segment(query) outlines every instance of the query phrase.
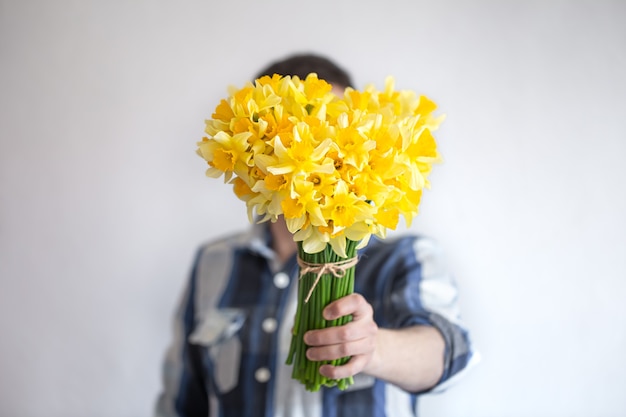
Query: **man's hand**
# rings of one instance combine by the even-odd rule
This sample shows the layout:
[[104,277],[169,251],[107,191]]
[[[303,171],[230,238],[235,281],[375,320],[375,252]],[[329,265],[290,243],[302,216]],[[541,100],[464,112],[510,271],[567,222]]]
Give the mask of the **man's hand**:
[[305,343],[310,346],[307,351],[307,357],[312,361],[331,360],[352,356],[345,365],[340,366],[324,365],[320,367],[320,373],[328,378],[337,379],[345,378],[363,372],[392,383],[410,392],[419,392],[433,387],[442,376],[445,343],[440,332],[432,326],[417,325],[399,329],[379,329],[373,319],[373,307],[359,294],[354,293],[331,303],[323,311],[323,317],[330,321],[346,315],[353,314],[353,320],[345,325],[323,329],[308,331],[304,336]]
[[307,352],[308,359],[313,361],[332,360],[349,356],[352,358],[344,365],[340,366],[324,365],[320,367],[320,373],[328,378],[339,379],[352,376],[366,369],[371,363],[375,356],[376,342],[378,328],[373,318],[373,308],[362,295],[354,293],[329,304],[323,311],[323,315],[326,320],[333,320],[346,315],[353,315],[353,320],[345,325],[316,330],[308,331],[304,336],[305,343],[310,346]]

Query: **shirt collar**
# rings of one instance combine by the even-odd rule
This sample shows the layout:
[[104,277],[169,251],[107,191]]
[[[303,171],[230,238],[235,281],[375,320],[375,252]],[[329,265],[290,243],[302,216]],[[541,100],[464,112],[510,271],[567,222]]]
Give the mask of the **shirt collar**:
[[275,259],[276,255],[272,247],[272,242],[273,238],[270,231],[269,222],[257,223],[259,222],[253,224],[252,228],[251,228],[247,246],[251,251],[260,255],[268,259]]

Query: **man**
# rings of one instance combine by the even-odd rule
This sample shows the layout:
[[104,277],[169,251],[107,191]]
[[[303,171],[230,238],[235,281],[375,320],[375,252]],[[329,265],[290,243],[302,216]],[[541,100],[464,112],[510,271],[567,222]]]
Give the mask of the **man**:
[[[250,231],[205,245],[199,251],[176,318],[175,339],[167,354],[164,370],[164,388],[157,405],[157,416],[327,416],[416,416],[418,394],[442,389],[468,365],[472,358],[468,335],[459,320],[455,285],[445,269],[439,249],[430,239],[414,236],[372,242],[362,251],[356,268],[355,293],[329,304],[322,314],[329,320],[351,314],[354,320],[343,326],[310,331],[304,336],[310,360],[329,360],[351,356],[344,366],[323,365],[319,370],[324,376],[337,379],[354,376],[355,384],[343,392],[335,387],[311,393],[291,377],[291,368],[285,365],[296,306],[297,272],[296,245],[282,218],[277,222],[254,225]],[[313,55],[297,55],[270,65],[258,75],[297,75],[302,78],[313,72],[339,90],[352,84],[349,75],[328,59]]]

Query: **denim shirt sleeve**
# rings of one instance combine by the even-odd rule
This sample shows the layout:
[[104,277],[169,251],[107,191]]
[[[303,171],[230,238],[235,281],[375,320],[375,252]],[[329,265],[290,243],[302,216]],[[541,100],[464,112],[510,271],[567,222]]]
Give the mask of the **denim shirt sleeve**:
[[163,389],[157,401],[155,413],[157,417],[181,417],[204,416],[209,416],[206,383],[202,374],[201,354],[197,345],[191,344],[189,340],[195,326],[196,292],[197,275],[201,251],[199,251],[194,264],[190,279],[180,301],[174,320],[174,338],[166,354],[162,369]]
[[477,360],[478,356],[472,351],[469,333],[461,320],[458,298],[458,291],[454,279],[447,268],[442,251],[435,241],[428,238],[413,236],[406,236],[400,238],[379,242],[363,254],[357,280],[363,280],[361,290],[374,307],[376,320],[381,327],[400,328],[415,325],[433,326],[440,332],[445,342],[444,371],[439,383],[431,391],[443,391]]

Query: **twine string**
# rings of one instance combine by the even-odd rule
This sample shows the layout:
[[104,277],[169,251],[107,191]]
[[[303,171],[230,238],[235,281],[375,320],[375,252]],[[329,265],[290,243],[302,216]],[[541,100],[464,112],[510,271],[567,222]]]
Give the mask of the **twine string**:
[[355,266],[358,261],[358,257],[355,257],[335,262],[324,263],[320,264],[307,262],[298,257],[297,261],[300,268],[300,280],[308,273],[317,273],[316,278],[308,292],[304,303],[308,302],[315,288],[318,284],[323,274],[331,274],[337,278],[342,278],[348,269]]

